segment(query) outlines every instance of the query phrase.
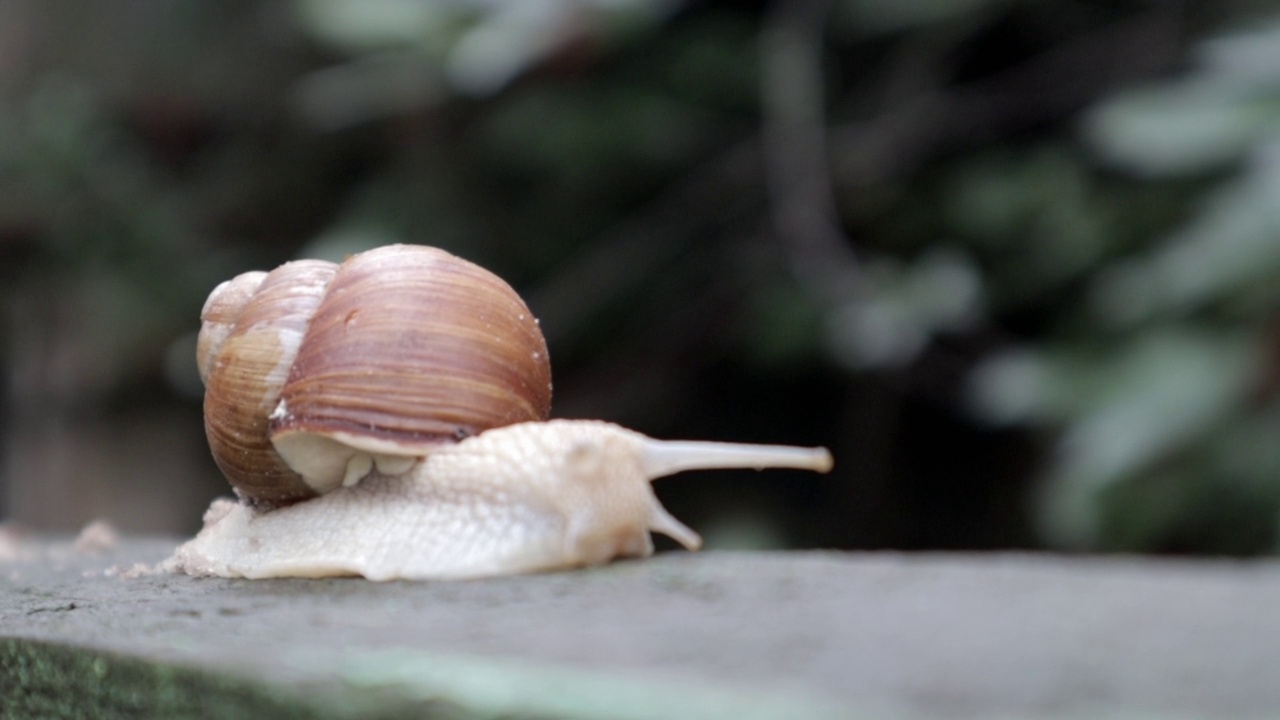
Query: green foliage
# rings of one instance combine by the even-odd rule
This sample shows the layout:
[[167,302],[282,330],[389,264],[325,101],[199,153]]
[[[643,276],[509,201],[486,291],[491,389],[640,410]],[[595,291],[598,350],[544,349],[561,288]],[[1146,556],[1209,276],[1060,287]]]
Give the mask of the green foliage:
[[[1096,150],[1102,163],[1147,179],[1147,186],[1168,187],[1189,176],[1215,178],[1213,185],[1183,203],[1140,206],[1136,215],[1108,198],[1082,200],[1080,171],[1056,173],[1076,180],[1051,192],[1056,211],[1034,213],[1041,219],[1075,217],[1068,230],[1042,234],[1037,249],[1074,249],[1046,264],[1031,264],[1034,286],[1054,278],[1036,268],[1085,269],[1083,303],[1073,312],[1086,324],[1071,324],[1029,348],[979,366],[973,385],[975,398],[986,416],[1063,427],[1063,435],[1049,465],[1044,514],[1049,539],[1067,546],[1141,550],[1257,552],[1274,548],[1279,481],[1273,428],[1274,398],[1257,394],[1275,359],[1265,354],[1280,293],[1280,225],[1275,214],[1280,166],[1273,147],[1280,129],[1273,65],[1264,61],[1280,40],[1272,25],[1224,36],[1199,46],[1202,63],[1186,76],[1128,90],[1097,104],[1086,116],[1084,137]],[[1011,210],[1030,183],[1006,177],[978,194],[986,226],[1008,231]],[[1143,211],[1173,220],[1169,228],[1154,232]],[[1108,184],[1100,168],[1083,180],[1095,188]]]

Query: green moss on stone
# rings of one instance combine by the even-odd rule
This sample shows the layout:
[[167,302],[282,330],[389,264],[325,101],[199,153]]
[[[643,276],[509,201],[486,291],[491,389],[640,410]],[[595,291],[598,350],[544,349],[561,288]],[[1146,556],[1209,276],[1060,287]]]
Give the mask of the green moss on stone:
[[401,699],[346,693],[340,698],[337,692],[301,687],[276,687],[225,674],[154,661],[146,661],[86,648],[13,638],[0,640],[0,718],[80,719],[111,720],[118,718],[239,718],[254,717],[287,719],[372,718],[468,718],[467,712],[450,703],[431,701],[405,703]]

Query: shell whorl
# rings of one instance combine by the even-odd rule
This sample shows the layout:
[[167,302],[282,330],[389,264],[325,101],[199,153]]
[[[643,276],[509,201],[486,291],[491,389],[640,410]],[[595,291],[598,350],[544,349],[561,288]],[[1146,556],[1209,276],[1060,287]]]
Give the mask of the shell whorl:
[[253,282],[255,273],[247,273],[217,287],[204,308],[200,345],[206,387],[204,409],[206,432],[216,463],[240,495],[262,503],[283,504],[317,494],[279,457],[270,440],[268,423],[311,318],[338,266],[332,263],[308,260],[288,263],[262,276],[247,297],[244,289]]

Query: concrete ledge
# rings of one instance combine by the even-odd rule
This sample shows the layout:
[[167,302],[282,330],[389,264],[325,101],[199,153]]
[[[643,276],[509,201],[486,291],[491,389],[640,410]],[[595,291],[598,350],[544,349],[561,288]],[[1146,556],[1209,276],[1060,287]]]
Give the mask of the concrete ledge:
[[1091,560],[1032,555],[768,554],[680,553],[593,570],[456,583],[372,583],[360,580],[229,580],[121,573],[138,563],[155,564],[177,541],[130,540],[99,551],[32,539],[0,565],[0,701],[16,717],[489,717],[505,715],[584,718],[1262,717],[1280,713],[1280,564],[1265,562],[1198,563],[1125,559]]

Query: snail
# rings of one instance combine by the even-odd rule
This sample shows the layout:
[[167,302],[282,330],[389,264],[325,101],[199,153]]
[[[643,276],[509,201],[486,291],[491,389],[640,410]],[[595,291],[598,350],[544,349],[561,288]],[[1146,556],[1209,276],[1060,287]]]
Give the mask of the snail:
[[701,547],[700,537],[662,508],[650,485],[655,478],[690,469],[787,467],[827,472],[833,463],[826,449],[693,441],[661,441],[601,420],[550,420],[551,376],[548,351],[534,315],[509,285],[487,270],[437,248],[395,244],[350,256],[341,265],[313,260],[293,261],[270,272],[244,273],[214,288],[202,311],[197,363],[205,387],[205,429],[214,459],[238,497],[213,501],[198,536],[180,546],[162,567],[172,572],[246,578],[360,575],[371,580],[471,578],[604,564],[617,557],[644,557],[654,552],[650,532],[665,534],[692,551]]

